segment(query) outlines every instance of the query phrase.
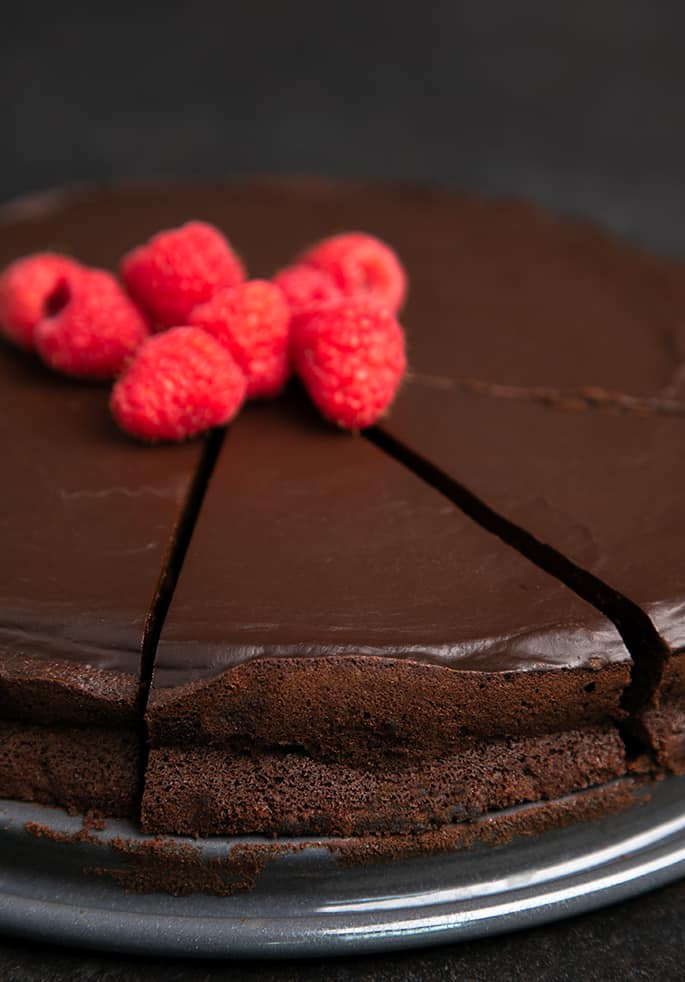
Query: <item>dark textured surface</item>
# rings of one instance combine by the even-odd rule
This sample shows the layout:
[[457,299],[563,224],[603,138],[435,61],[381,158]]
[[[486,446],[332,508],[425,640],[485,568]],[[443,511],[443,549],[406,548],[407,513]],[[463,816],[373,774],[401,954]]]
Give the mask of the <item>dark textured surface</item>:
[[[352,2],[333,10],[310,1],[288,5],[258,0],[250,4],[225,4],[220,17],[195,6],[197,24],[189,25],[187,4],[150,5],[65,3],[50,8],[15,5],[3,12],[0,66],[0,197],[75,180],[135,174],[219,174],[241,171],[302,171],[437,179],[487,189],[523,192],[550,205],[591,215],[656,248],[685,255],[685,129],[681,126],[685,76],[682,48],[685,8],[678,0],[585,0],[555,4],[532,0],[513,5],[500,0],[396,6],[389,20],[387,5]],[[678,885],[610,910],[517,935],[415,954],[284,967],[171,964],[63,951],[5,940],[0,950],[0,977],[15,982],[147,979],[297,979],[436,980],[479,979],[597,980],[682,978],[681,940],[685,923],[685,887]]]

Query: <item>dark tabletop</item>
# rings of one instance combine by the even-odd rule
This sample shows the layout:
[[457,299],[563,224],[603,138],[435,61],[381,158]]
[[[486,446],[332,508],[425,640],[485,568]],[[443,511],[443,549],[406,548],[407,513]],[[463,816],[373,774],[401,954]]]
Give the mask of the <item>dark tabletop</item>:
[[[562,210],[592,216],[652,248],[685,256],[685,4],[680,0],[425,0],[421,4],[350,0],[342,4],[274,0],[88,3],[65,0],[58,4],[14,3],[3,8],[0,35],[0,201],[24,192],[77,181],[165,175],[201,176],[289,172],[431,180],[493,191],[519,192]],[[278,979],[539,980],[683,979],[681,937],[685,931],[685,884],[678,884],[607,910],[527,932],[416,953],[287,965],[163,962],[48,948],[10,939],[0,939],[0,980],[149,980]]]

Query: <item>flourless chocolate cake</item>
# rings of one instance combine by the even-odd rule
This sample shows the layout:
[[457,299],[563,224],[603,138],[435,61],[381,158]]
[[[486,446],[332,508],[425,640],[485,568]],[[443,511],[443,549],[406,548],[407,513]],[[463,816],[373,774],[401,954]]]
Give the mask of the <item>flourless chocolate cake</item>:
[[3,560],[0,566],[0,795],[137,817],[149,833],[353,836],[416,833],[472,821],[520,803],[547,803],[624,778],[638,755],[649,755],[653,771],[679,768],[683,757],[684,582],[680,560],[685,520],[678,498],[685,458],[680,435],[685,407],[680,371],[685,325],[685,277],[678,263],[651,257],[584,223],[549,216],[529,205],[409,187],[361,186],[295,180],[212,186],[114,188],[35,199],[4,211],[0,266],[23,254],[52,248],[113,270],[122,254],[159,230],[196,218],[227,232],[253,276],[270,277],[310,243],[336,231],[361,228],[393,244],[410,275],[409,304],[401,316],[407,332],[410,373],[390,414],[368,433],[345,435],[320,419],[296,381],[275,401],[250,404],[226,431],[181,446],[141,447],[127,440],[108,417],[106,389],[52,377],[30,356],[0,349],[4,477],[1,485]]

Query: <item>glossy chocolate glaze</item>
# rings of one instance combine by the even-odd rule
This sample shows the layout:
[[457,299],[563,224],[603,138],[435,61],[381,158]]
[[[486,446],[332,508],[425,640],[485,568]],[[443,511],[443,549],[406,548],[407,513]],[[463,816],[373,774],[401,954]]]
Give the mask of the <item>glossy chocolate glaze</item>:
[[[0,513],[3,517],[0,575],[0,689],[11,704],[13,690],[30,677],[36,688],[68,686],[78,688],[83,700],[130,703],[137,690],[142,642],[151,605],[201,446],[145,449],[124,438],[109,420],[106,389],[68,381],[42,369],[32,357],[2,346],[0,353],[0,440],[3,450],[4,477],[0,484]],[[34,690],[32,704],[39,698]]]
[[[674,652],[685,646],[685,571],[682,557],[685,544],[685,518],[681,493],[685,483],[685,421],[668,417],[613,414],[604,410],[566,411],[524,402],[508,403],[455,391],[430,391],[412,383],[406,387],[393,416],[384,426],[404,443],[415,447],[500,513],[549,544],[641,607]],[[458,417],[470,420],[468,433],[445,423]],[[489,454],[478,453],[478,446],[488,446]]]
[[[525,486],[525,513],[515,509],[513,517],[534,527],[537,512],[555,512],[554,493],[570,479],[556,467],[531,480],[524,464],[526,431],[513,438],[509,419],[530,407],[462,393],[452,382],[465,377],[522,387],[544,386],[560,392],[589,384],[641,396],[670,392],[680,357],[682,292],[678,268],[611,239],[587,224],[553,218],[526,204],[446,194],[420,188],[361,186],[289,181],[167,188],[141,186],[42,200],[20,207],[6,225],[12,256],[40,247],[64,248],[89,262],[104,264],[156,230],[193,218],[205,218],[224,228],[246,259],[252,275],[270,275],[308,243],[337,229],[362,228],[392,241],[410,270],[411,294],[405,315],[413,379],[405,387],[389,425],[405,439],[435,435],[442,460],[467,483],[502,462],[499,479],[506,490],[516,474]],[[614,629],[597,612],[461,516],[449,504],[366,444],[337,434],[295,409],[294,416],[280,408],[248,410],[228,436],[168,619],[158,657],[158,684],[210,674],[257,654],[387,653],[490,671],[628,658]],[[583,521],[579,502],[562,517],[566,536],[557,543],[592,551],[598,535]],[[571,427],[582,417],[536,407],[551,429],[544,436],[553,446],[559,438],[553,419]],[[288,509],[282,503],[283,474],[301,491]],[[606,507],[626,533],[613,494],[601,495]],[[501,449],[482,419],[494,413]],[[679,603],[677,592],[664,594],[671,619]],[[309,459],[308,440],[317,459],[330,456],[330,466],[321,468]],[[358,506],[352,511],[340,499],[354,492]],[[377,518],[367,503],[382,490]],[[427,515],[425,532],[411,515]],[[274,509],[273,485],[281,491]]]
[[[421,330],[411,307],[412,373],[383,429],[405,445],[419,452],[501,514],[554,548],[644,609],[673,651],[685,646],[685,513],[681,503],[685,473],[685,265],[656,259],[585,226],[511,209],[510,220],[493,205],[483,207],[487,218],[477,227],[470,222],[471,209],[455,199],[445,216],[456,231],[437,246],[432,257],[442,299],[429,330]],[[476,365],[471,355],[474,343],[480,351]]]
[[625,661],[627,654],[615,629],[589,605],[471,521],[448,501],[363,438],[338,433],[320,420],[299,389],[273,404],[249,407],[230,429],[208,489],[160,641],[152,691],[161,688],[215,675],[255,657],[373,655],[432,662],[477,672],[502,672]]
[[[37,359],[0,342],[0,442],[3,464],[0,497],[2,560],[0,567],[0,697],[3,715],[93,723],[132,720],[139,686],[141,651],[147,622],[180,514],[201,452],[201,443],[181,447],[143,448],[121,435],[109,417],[107,387],[68,380],[45,370]],[[107,195],[96,195],[80,205],[68,195],[25,201],[0,212],[0,268],[21,254],[58,247],[86,261],[115,267],[121,246],[107,231]]]

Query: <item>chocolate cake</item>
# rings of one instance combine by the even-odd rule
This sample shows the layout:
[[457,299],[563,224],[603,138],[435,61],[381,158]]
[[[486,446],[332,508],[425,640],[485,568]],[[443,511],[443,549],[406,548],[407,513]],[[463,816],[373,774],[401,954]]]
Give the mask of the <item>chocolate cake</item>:
[[287,181],[165,188],[139,186],[35,199],[4,211],[0,264],[37,249],[61,249],[88,263],[114,268],[120,255],[155,232],[192,218],[210,221],[230,234],[253,275],[270,276],[310,242],[339,229],[361,228],[393,243],[409,271],[412,290],[405,314],[411,372],[388,418],[364,435],[346,436],[321,420],[295,383],[276,401],[250,405],[226,432],[182,446],[145,448],[128,441],[108,418],[106,391],[49,376],[28,356],[1,349],[3,562],[0,568],[0,795],[139,817],[145,832],[191,834],[346,835],[418,833],[480,818],[516,804],[550,802],[630,774],[636,756],[648,754],[653,770],[680,767],[685,716],[682,542],[681,352],[685,319],[685,278],[678,263],[653,258],[576,220],[552,218],[529,205],[418,189]]

